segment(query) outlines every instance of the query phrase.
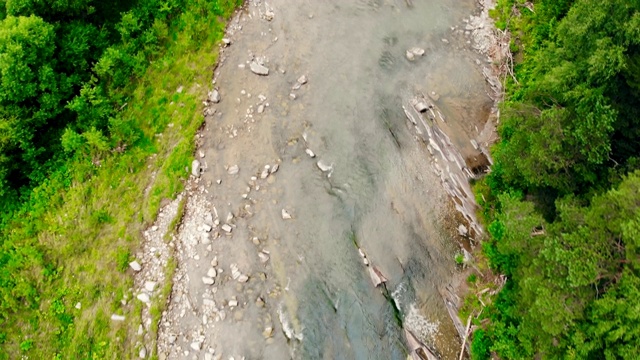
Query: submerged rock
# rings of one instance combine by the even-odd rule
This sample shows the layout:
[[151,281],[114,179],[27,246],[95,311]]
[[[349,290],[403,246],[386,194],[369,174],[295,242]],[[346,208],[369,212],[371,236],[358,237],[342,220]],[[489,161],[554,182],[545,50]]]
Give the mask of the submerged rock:
[[255,74],[263,76],[267,76],[269,73],[269,69],[263,65],[260,64],[254,61],[253,60],[250,64],[250,70]]

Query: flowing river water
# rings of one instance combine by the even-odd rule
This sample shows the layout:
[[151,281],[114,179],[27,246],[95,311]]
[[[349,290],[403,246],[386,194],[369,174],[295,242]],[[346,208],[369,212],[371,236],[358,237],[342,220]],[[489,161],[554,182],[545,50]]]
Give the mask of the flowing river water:
[[[460,250],[452,203],[438,174],[434,173],[434,159],[409,122],[402,108],[417,94],[430,94],[444,117],[441,126],[467,162],[476,153],[469,140],[478,135],[492,105],[480,65],[487,59],[472,50],[463,20],[479,12],[478,4],[470,0],[273,0],[268,2],[250,1],[229,26],[230,45],[223,50],[213,85],[202,85],[218,89],[222,101],[212,104],[198,141],[197,158],[204,172],[190,183],[183,223],[175,245],[178,263],[170,303],[160,322],[158,344],[159,358],[182,359],[407,359],[406,328],[444,360],[457,358],[461,343],[441,295],[444,288],[458,280],[454,256]],[[357,247],[365,253],[368,261],[388,279],[386,286],[375,287]],[[262,62],[270,74],[261,77],[250,70],[252,61]],[[405,52],[415,46],[426,51],[409,62]],[[302,74],[308,82],[296,86]],[[330,168],[320,169],[318,161]]]

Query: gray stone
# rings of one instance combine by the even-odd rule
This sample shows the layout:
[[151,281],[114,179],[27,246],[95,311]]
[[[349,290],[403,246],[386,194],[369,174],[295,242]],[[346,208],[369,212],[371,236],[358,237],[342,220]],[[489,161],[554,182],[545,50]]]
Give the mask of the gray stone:
[[267,76],[269,73],[269,69],[263,65],[260,64],[254,61],[253,60],[250,64],[250,70],[255,74],[263,76]]
[[215,89],[208,93],[209,101],[210,101],[214,103],[218,103],[221,101],[221,97],[219,91],[216,89]]
[[137,261],[132,261],[134,262],[129,263],[130,266],[133,270],[137,272],[141,271],[142,267],[141,266]]

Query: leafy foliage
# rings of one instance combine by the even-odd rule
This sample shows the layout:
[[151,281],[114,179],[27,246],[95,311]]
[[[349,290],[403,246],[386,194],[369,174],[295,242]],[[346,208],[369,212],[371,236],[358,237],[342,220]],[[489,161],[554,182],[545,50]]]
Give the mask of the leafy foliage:
[[535,13],[518,1],[503,0],[493,15],[514,34],[521,60],[515,67],[518,83],[508,82],[508,97],[502,106],[501,141],[494,148],[496,163],[490,176],[486,179],[492,211],[484,211],[488,216],[490,238],[482,247],[493,268],[508,276],[509,281],[484,316],[491,321],[477,333],[472,346],[474,358],[483,359],[493,352],[502,358],[640,359],[640,336],[636,325],[640,315],[640,308],[635,305],[640,283],[640,174],[637,156],[640,150],[639,84],[640,74],[640,2],[619,0],[600,2],[590,0],[560,1],[541,0],[534,2]]

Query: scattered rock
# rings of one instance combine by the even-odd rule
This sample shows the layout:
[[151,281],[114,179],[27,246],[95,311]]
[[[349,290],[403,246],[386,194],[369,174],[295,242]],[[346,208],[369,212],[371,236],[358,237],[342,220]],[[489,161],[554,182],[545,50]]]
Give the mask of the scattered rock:
[[75,306],[76,309],[80,310],[82,306],[80,302],[77,302]]
[[141,359],[145,359],[147,354],[147,350],[145,346],[142,346],[139,352],[139,356]]
[[415,47],[412,48],[406,51],[406,56],[409,61],[411,61],[415,60],[416,56],[423,56],[425,52],[425,50],[421,48]]
[[263,76],[267,76],[269,73],[269,69],[263,65],[260,64],[254,61],[253,60],[250,64],[250,70],[255,74]]
[[233,165],[229,167],[227,171],[229,175],[233,175],[238,174],[239,170],[239,166],[237,165]]
[[232,43],[230,39],[226,38],[224,38],[221,40],[224,45],[227,46],[231,45],[231,43]]
[[466,236],[468,234],[468,230],[466,226],[462,224],[461,223],[458,227],[458,231],[461,236]]
[[440,95],[433,91],[429,93],[429,97],[434,101],[438,101],[440,97]]
[[237,281],[241,283],[246,283],[249,279],[248,275],[242,274],[238,277]]
[[295,95],[297,94],[291,93],[290,92],[289,96],[291,100],[295,100],[297,96]]
[[262,334],[263,334],[264,338],[270,338],[273,334],[273,328],[270,326],[265,328]]
[[198,177],[201,175],[201,171],[200,162],[199,160],[193,160],[192,163],[192,168],[191,172],[193,176]]
[[222,230],[228,233],[231,233],[232,232],[232,228],[231,226],[227,224],[223,224],[221,227]]
[[137,261],[132,261],[134,262],[129,263],[130,267],[136,272],[137,272],[141,271],[142,267],[141,266]]
[[152,292],[153,292],[156,286],[156,282],[151,281],[147,281],[144,283],[144,287],[147,291]]
[[213,285],[215,281],[212,277],[204,276],[206,277],[202,277],[202,282],[206,285]]
[[276,164],[271,167],[270,172],[272,174],[278,171],[279,169],[279,164]]
[[263,170],[260,176],[261,179],[264,179],[268,177],[271,173],[270,169],[270,165],[266,165]]
[[137,299],[146,304],[150,303],[150,298],[148,294],[144,293],[141,293],[136,296]]
[[219,91],[216,89],[215,89],[210,92],[209,91],[208,97],[209,101],[213,102],[214,103],[218,103],[221,101],[221,97]]
[[256,305],[261,308],[264,307],[265,303],[263,299],[261,298],[263,297],[258,297],[256,300]]
[[266,105],[260,104],[257,109],[257,113],[262,114],[264,112],[265,106]]
[[233,299],[229,301],[228,304],[229,307],[234,307],[238,306],[238,301]]
[[316,155],[315,154],[313,151],[307,148],[305,151],[311,158],[315,158]]
[[259,258],[262,263],[266,263],[270,258],[269,255],[263,252],[261,252],[257,254]]
[[368,269],[369,274],[374,285],[374,287],[378,287],[379,285],[388,281],[388,279],[374,266],[369,266]]
[[202,229],[206,232],[211,232],[212,228],[213,227],[207,224],[203,224],[202,227]]
[[183,86],[179,86],[176,91],[178,93],[182,93],[182,92],[184,88]]
[[308,80],[306,75],[304,75],[300,76],[297,80],[297,83],[302,85],[306,84]]
[[202,346],[202,342],[192,342],[190,345],[191,348],[195,351],[200,351]]
[[217,273],[216,269],[212,267],[208,270],[207,275],[208,277],[212,278],[216,277]]
[[418,112],[422,113],[426,112],[429,108],[428,104],[424,101],[417,101],[414,103],[414,107]]
[[333,169],[331,165],[328,165],[321,160],[320,159],[317,163],[318,168],[322,171],[325,172],[331,171]]
[[114,314],[111,315],[111,320],[114,321],[123,321],[125,320],[125,316]]
[[292,218],[291,214],[284,209],[282,209],[281,213],[282,219],[286,220],[291,219],[292,219]]
[[479,147],[477,141],[475,139],[471,139],[470,142],[474,148],[474,149],[478,150]]

